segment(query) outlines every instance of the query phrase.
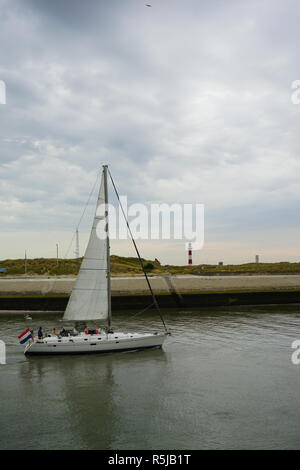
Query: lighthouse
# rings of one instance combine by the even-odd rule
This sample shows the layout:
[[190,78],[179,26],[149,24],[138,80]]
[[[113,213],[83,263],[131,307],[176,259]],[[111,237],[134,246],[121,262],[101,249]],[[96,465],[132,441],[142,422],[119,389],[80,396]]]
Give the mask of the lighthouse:
[[193,244],[189,243],[188,248],[188,264],[191,265],[192,265],[192,245]]

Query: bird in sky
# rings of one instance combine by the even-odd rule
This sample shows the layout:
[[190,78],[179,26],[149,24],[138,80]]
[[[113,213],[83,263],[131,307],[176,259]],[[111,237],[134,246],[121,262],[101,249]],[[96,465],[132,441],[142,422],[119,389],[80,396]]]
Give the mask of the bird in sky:
[[144,6],[151,7],[153,6],[149,4],[147,4]]

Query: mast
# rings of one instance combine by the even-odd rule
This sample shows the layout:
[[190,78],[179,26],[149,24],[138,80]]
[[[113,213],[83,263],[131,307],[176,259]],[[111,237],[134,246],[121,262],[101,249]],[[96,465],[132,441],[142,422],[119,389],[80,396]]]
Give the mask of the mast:
[[108,313],[108,333],[111,329],[112,320],[111,311],[111,286],[110,263],[110,254],[109,233],[108,210],[108,198],[107,175],[107,171],[108,165],[103,165],[104,188],[105,215],[106,219],[106,225],[105,229],[107,233],[106,240],[107,241],[106,246],[107,268],[107,291]]

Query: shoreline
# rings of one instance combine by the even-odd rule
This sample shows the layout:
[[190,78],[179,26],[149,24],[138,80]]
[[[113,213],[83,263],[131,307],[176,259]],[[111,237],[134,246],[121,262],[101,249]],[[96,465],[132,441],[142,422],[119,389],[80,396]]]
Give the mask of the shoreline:
[[[207,276],[181,275],[175,276],[162,275],[148,277],[160,308],[196,308],[241,305],[255,305],[300,303],[300,275],[280,275],[234,276]],[[48,278],[35,277],[21,278],[0,279],[0,312],[25,311],[60,312],[65,310],[72,288],[75,282],[76,277]],[[111,282],[112,310],[142,310],[149,304],[150,294],[145,278],[141,276],[128,276],[124,277],[113,277]]]
[[[157,301],[161,309],[169,308],[173,309],[177,309],[195,308],[199,309],[224,306],[229,307],[247,305],[269,305],[300,304],[300,289],[289,291],[272,291],[238,292],[234,291],[228,292],[220,292],[184,294],[179,295],[161,294],[156,295]],[[0,296],[0,314],[5,313],[35,313],[39,312],[56,313],[63,312],[68,304],[69,295],[63,296]],[[112,307],[112,311],[133,310],[144,310],[146,306],[152,302],[151,295],[112,295],[111,301]]]

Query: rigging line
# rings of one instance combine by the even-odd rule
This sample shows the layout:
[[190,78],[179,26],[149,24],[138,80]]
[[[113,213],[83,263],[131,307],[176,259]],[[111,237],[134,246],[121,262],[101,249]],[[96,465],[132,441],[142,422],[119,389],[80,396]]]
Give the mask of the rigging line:
[[140,255],[136,244],[131,231],[130,226],[127,219],[122,205],[119,196],[118,192],[111,174],[110,170],[108,168],[108,172],[114,189],[121,209],[127,226],[129,232],[136,251],[139,261],[147,282],[150,291],[153,299],[153,303],[155,306],[159,314],[164,327],[166,332],[168,332],[167,328],[160,309],[157,301],[153,291],[148,277],[146,272]]
[[82,214],[77,225],[76,229],[77,231],[84,215],[91,198],[92,195],[96,186],[100,172],[99,170],[96,176],[96,179],[92,189],[89,195],[87,202],[85,206]]
[[152,303],[142,310],[137,312],[138,313],[133,314],[131,318],[135,317],[136,316],[143,313],[154,305],[153,301]]
[[76,231],[75,233],[74,231],[73,236],[70,243],[68,248],[65,254],[64,258],[65,260],[73,243],[74,238],[76,234]]
[[73,243],[74,238],[82,220],[86,211],[87,207],[89,203],[97,183],[100,172],[98,170],[95,182],[92,189],[90,193],[87,201],[84,208],[78,223],[77,222],[76,230],[73,234],[73,236],[70,243],[66,253],[64,257],[65,260]]

